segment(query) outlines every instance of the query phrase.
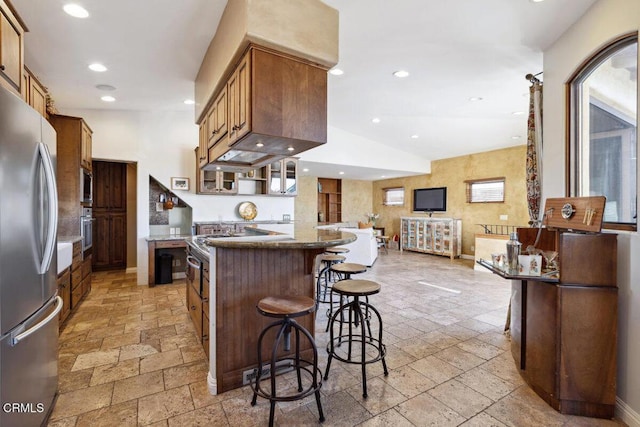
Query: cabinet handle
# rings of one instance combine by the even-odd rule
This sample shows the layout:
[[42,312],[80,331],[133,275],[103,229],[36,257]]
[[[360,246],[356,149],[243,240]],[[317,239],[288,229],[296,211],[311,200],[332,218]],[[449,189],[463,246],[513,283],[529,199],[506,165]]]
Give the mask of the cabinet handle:
[[217,130],[213,130],[212,132],[212,136],[213,135],[217,134]]
[[194,310],[195,312],[196,307],[195,306],[191,306],[191,310]]
[[5,70],[5,66],[4,64],[0,64],[0,70],[3,71]]

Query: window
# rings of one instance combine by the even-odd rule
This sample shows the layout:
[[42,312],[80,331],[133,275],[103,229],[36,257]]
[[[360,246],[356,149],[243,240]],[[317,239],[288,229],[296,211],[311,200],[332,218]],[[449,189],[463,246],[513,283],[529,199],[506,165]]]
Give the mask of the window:
[[620,39],[606,47],[587,62],[576,74],[569,84],[570,107],[569,170],[569,191],[572,196],[606,196],[604,218],[605,228],[636,230],[637,224],[637,38],[635,34]]
[[477,180],[469,180],[465,181],[466,185],[466,194],[468,203],[487,203],[504,202],[504,190],[505,180],[504,176],[499,178],[493,178]]
[[404,187],[395,187],[393,188],[387,188],[383,189],[384,193],[383,205],[388,206],[404,206]]

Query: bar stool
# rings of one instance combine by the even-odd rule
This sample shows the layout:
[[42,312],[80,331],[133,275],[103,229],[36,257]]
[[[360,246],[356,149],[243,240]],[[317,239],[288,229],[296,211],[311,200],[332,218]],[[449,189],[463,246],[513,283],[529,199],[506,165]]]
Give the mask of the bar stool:
[[[386,348],[382,341],[382,335],[383,325],[381,317],[377,309],[367,302],[360,300],[360,297],[374,295],[380,291],[380,284],[369,280],[342,280],[333,285],[333,291],[345,297],[352,297],[353,299],[342,305],[333,315],[330,320],[330,339],[326,349],[329,355],[323,380],[327,380],[331,364],[333,358],[348,363],[361,365],[362,371],[363,397],[367,399],[366,365],[382,360],[384,375],[389,375],[385,359]],[[344,311],[348,313],[349,322],[348,333],[343,336],[341,324],[340,335],[335,338],[333,325],[337,320],[339,316],[344,317]],[[370,313],[374,313],[379,325],[377,339],[371,332],[370,322],[372,317]],[[360,351],[358,355],[353,355],[352,348],[355,343],[360,343]],[[337,348],[347,342],[347,352],[338,352]],[[353,329],[360,328],[359,334]],[[368,328],[364,327],[366,322]],[[367,328],[370,333],[366,333]]]
[[[344,280],[350,279],[352,274],[357,274],[362,273],[367,271],[367,267],[361,264],[353,263],[340,263],[331,265],[330,271],[336,273]],[[327,324],[326,331],[329,331],[330,322],[333,312],[333,290],[331,289],[329,298],[330,304],[329,308],[327,311],[328,322]],[[338,305],[342,305],[343,301],[343,297],[341,295],[340,297]]]
[[347,248],[341,247],[329,247],[325,249],[326,254],[327,253],[334,254],[341,254],[350,252],[351,251]]
[[[293,318],[310,314],[315,311],[316,303],[313,299],[305,296],[279,296],[262,298],[256,306],[258,312],[262,315],[280,319],[265,327],[259,336],[257,348],[258,352],[258,367],[254,370],[256,374],[251,386],[254,392],[251,405],[255,406],[258,395],[270,401],[269,427],[273,427],[275,406],[276,402],[300,400],[314,392],[318,408],[320,422],[325,421],[320,398],[320,389],[322,385],[322,374],[318,366],[318,357],[316,344],[310,333],[303,327],[296,322]],[[297,392],[293,394],[279,395],[277,391],[276,376],[276,363],[289,360],[291,367],[296,370],[298,387]],[[273,328],[278,328],[272,350],[269,372],[263,372],[262,353],[262,342],[265,334]],[[300,356],[300,338],[301,332],[311,345],[313,352],[313,361],[304,360]],[[291,331],[295,329],[295,357],[286,357],[278,359],[277,355],[280,344],[284,339],[284,351],[291,351]],[[262,383],[268,376],[270,380],[270,385],[268,389],[263,388]],[[306,382],[311,380],[307,387],[303,389],[302,372],[304,372]]]
[[[340,255],[320,255],[319,259],[323,264],[323,265],[318,275],[317,283],[316,302],[318,303],[331,303],[331,299],[327,299],[327,290],[330,290],[333,281],[331,277],[331,266],[335,264],[344,262],[347,257]],[[323,283],[320,282],[322,278]]]

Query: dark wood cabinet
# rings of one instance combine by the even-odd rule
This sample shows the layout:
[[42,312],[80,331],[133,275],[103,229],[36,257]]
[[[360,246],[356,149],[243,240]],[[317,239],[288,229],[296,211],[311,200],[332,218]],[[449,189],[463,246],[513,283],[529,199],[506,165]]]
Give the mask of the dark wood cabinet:
[[91,153],[86,153],[86,134],[92,132],[82,118],[59,115],[50,115],[49,120],[57,134],[57,179],[59,210],[59,235],[71,236],[80,234],[81,225],[80,221],[83,205],[81,199],[81,170],[86,168],[87,161],[83,157],[90,157]]
[[94,201],[93,206],[94,210],[106,209],[122,211],[126,210],[126,164],[122,163],[96,161],[93,165],[94,189]]
[[94,270],[100,270],[121,269],[126,267],[126,212],[96,212],[94,209],[94,228],[93,261],[92,265]]
[[24,61],[24,51],[23,44],[24,28],[22,22],[18,17],[14,10],[4,1],[0,0],[0,85],[4,86],[19,95],[22,91],[21,85],[23,80],[22,74]]
[[93,165],[94,187],[94,196],[93,215],[95,219],[93,227],[93,270],[100,270],[121,269],[126,267],[126,218],[127,214],[126,197],[126,163],[95,161]]
[[66,319],[69,315],[71,311],[71,278],[70,269],[66,268],[63,272],[59,274],[57,279],[58,291],[59,296],[62,297],[63,305],[62,309],[59,314],[59,324],[61,325]]
[[[616,234],[583,234],[543,230],[538,246],[541,250],[555,250],[559,252],[560,272],[559,280],[514,280],[511,304],[511,348],[513,356],[522,376],[535,392],[554,408],[562,413],[603,418],[613,418],[616,400],[617,289],[616,278]],[[535,241],[538,229],[518,229],[520,240],[525,248]]]

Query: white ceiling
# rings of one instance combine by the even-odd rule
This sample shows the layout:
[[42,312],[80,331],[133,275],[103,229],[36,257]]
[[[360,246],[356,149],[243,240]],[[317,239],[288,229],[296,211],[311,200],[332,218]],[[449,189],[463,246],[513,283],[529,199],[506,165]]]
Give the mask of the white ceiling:
[[[597,0],[548,0],[540,3],[524,0],[322,0],[340,11],[340,67],[345,73],[341,76],[329,76],[329,125],[393,147],[413,155],[434,160],[526,143],[526,115],[512,115],[515,111],[527,112],[529,84],[523,76],[542,71],[542,51],[551,44]],[[88,19],[72,19],[61,10],[67,0],[11,0],[30,30],[25,37],[25,56],[27,65],[49,89],[58,108],[74,108],[142,110],[181,110],[194,108],[181,103],[185,99],[193,97],[193,82],[206,48],[214,34],[226,0],[76,0],[91,13]],[[313,164],[314,174],[337,177],[338,168],[351,178],[380,179],[380,175],[399,176],[403,171],[344,167],[337,168]],[[98,84],[114,85],[116,102],[107,105],[98,98],[106,93],[96,88]],[[93,73],[86,68],[93,61],[104,63],[110,69],[105,73]],[[409,71],[410,77],[400,80],[391,74],[400,68]],[[482,101],[470,102],[470,97],[482,97]],[[380,124],[371,123],[374,117],[380,118]]]

